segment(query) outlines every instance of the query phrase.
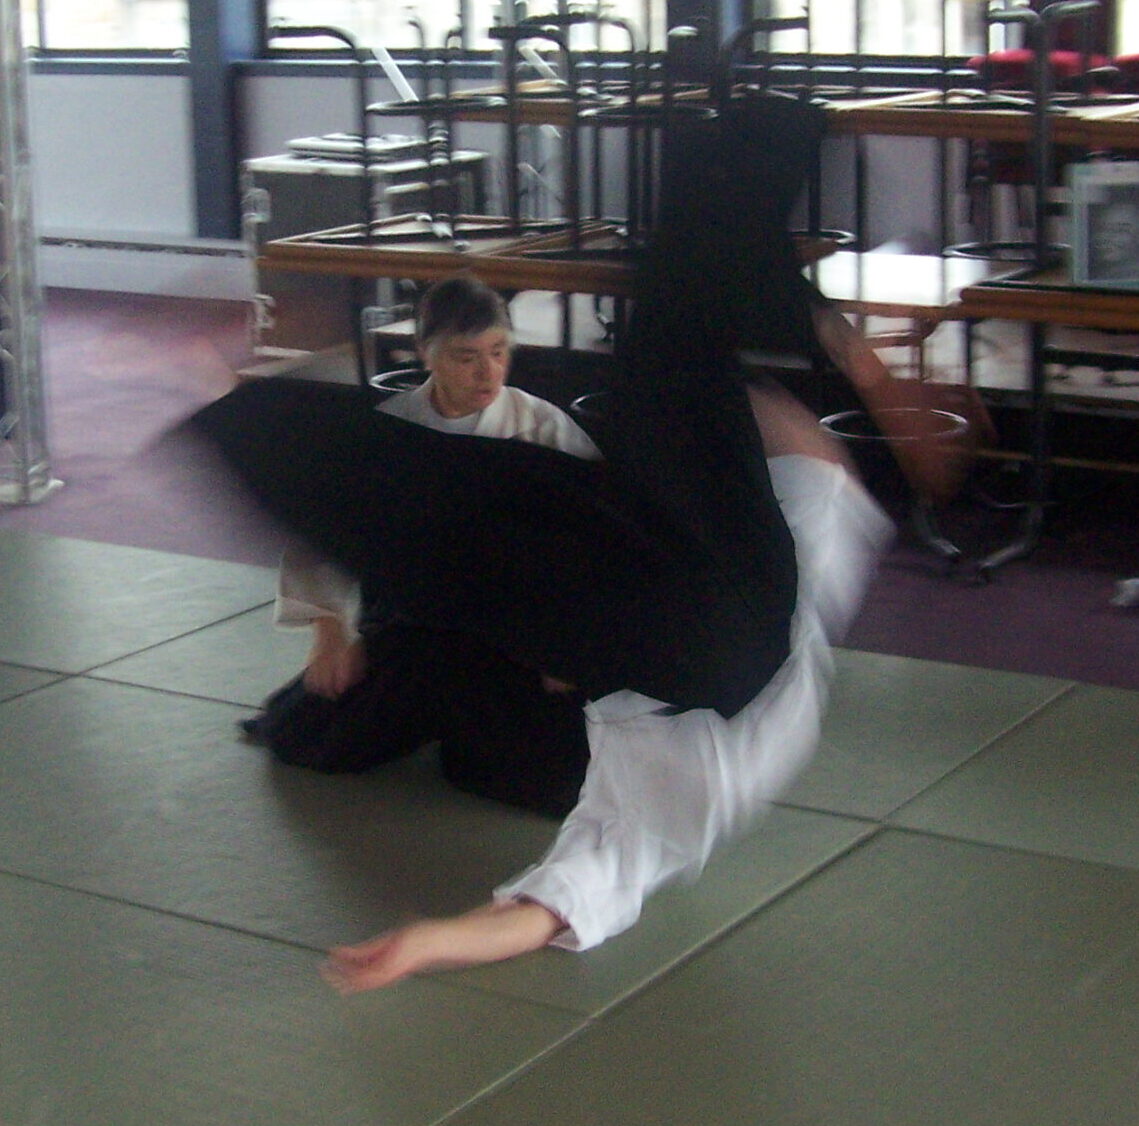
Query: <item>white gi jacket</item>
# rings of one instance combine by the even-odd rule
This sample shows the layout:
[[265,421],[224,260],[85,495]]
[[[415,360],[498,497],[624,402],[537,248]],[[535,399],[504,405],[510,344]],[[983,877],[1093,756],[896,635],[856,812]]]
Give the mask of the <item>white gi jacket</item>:
[[768,461],[775,493],[794,537],[799,575],[790,656],[756,699],[728,721],[711,708],[673,714],[660,702],[630,691],[617,691],[585,708],[591,758],[578,805],[567,817],[545,859],[494,891],[496,900],[526,898],[544,905],[567,923],[554,944],[584,951],[634,924],[646,897],[671,878],[697,876],[718,844],[745,831],[805,765],[816,744],[833,664],[829,646],[842,635],[856,612],[879,554],[893,532],[890,522],[857,481],[838,465],[795,454]]
[[[601,454],[589,436],[565,412],[553,404],[517,388],[505,385],[492,403],[482,411],[459,419],[447,419],[436,411],[430,400],[431,377],[418,388],[388,398],[378,408],[383,412],[439,431],[526,441],[590,460],[600,460]],[[357,583],[333,564],[302,546],[289,546],[281,560],[274,623],[284,628],[309,626],[316,617],[338,616],[351,626],[355,621],[360,607]]]

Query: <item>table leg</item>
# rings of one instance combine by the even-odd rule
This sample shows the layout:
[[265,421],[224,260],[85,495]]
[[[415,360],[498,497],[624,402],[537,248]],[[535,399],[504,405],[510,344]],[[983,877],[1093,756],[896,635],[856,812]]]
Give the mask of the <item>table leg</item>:
[[1001,565],[1028,556],[1039,543],[1050,484],[1051,454],[1051,404],[1047,393],[1045,352],[1046,328],[1044,324],[1032,323],[1029,327],[1030,376],[1028,472],[1028,493],[1020,532],[1017,538],[980,561],[977,566],[978,578],[987,579],[992,571]]
[[918,498],[913,503],[911,514],[915,533],[922,544],[949,565],[957,564],[962,558],[963,554],[960,548],[947,538],[941,530],[934,505],[927,498]]

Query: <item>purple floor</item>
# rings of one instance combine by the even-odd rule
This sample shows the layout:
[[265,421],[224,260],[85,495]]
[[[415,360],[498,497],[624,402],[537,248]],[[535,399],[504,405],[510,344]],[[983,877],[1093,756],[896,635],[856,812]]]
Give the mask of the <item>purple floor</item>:
[[[174,421],[233,386],[233,372],[247,357],[246,308],[239,304],[51,290],[46,299],[44,346],[53,470],[65,486],[39,505],[0,508],[0,529],[18,529],[266,565],[275,563],[280,545],[272,534],[231,518],[222,506],[193,504],[177,466],[143,457],[148,445]],[[1139,688],[1139,611],[1109,605],[1116,581],[1139,573],[1139,475],[1087,474],[1078,481],[1060,480],[1041,544],[1030,558],[1005,565],[986,584],[969,580],[968,573],[950,574],[902,528],[898,543],[885,560],[847,643],[852,648],[1073,679],[1101,685]],[[946,514],[945,529],[973,555],[999,543],[1012,530],[1010,518],[966,496]]]

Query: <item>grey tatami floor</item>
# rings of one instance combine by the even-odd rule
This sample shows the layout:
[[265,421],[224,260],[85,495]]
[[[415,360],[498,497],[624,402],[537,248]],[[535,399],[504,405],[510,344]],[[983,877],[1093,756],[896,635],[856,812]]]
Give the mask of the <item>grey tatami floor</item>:
[[234,723],[299,664],[304,639],[270,630],[271,573],[258,568],[10,532],[0,535],[0,1116],[2,1126],[345,1126],[452,1124],[952,1126],[1114,1126],[1139,1122],[1139,694],[1037,678],[844,651],[823,750],[800,784],[753,835],[721,855],[701,882],[661,894],[636,929],[585,956],[549,950],[508,965],[414,979],[391,990],[344,1000],[323,986],[316,971],[327,944],[364,937],[410,915],[463,909],[540,852],[553,825],[448,792],[424,758],[365,778],[323,778],[276,767],[236,738]]

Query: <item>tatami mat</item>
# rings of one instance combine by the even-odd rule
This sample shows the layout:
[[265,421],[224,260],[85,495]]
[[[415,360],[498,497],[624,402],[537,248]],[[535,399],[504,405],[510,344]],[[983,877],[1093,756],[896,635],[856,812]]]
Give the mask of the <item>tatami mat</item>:
[[788,802],[880,820],[1066,690],[1066,681],[862,652],[839,651],[833,688],[819,753],[788,795]]
[[735,933],[594,1026],[505,1089],[452,1120],[453,1126],[625,1123],[771,1123],[820,1126],[1123,1126],[1135,1120],[1136,1047],[1139,1042],[1139,957],[1134,935],[1139,902],[1139,873],[888,831],[758,914]]
[[1135,692],[1077,685],[948,778],[905,807],[893,818],[898,824],[995,844],[1139,869],[1139,711]]
[[268,601],[273,593],[272,571],[262,568],[34,534],[5,531],[0,537],[0,661],[59,671],[79,672],[209,624]]
[[77,677],[5,704],[0,712],[6,735],[5,754],[0,762],[0,870],[317,947],[368,935],[413,913],[455,911],[476,904],[491,880],[504,880],[541,852],[553,825],[450,793],[424,762],[402,763],[371,777],[330,778],[277,767],[261,750],[241,743],[235,722],[250,709]]
[[270,628],[271,570],[47,537],[0,533],[0,951],[0,1123],[26,1126],[245,1124],[580,1124],[969,1126],[1130,1124],[1139,1055],[1139,969],[1134,938],[1139,896],[1137,694],[1021,675],[842,650],[822,749],[801,780],[753,833],[720,852],[701,881],[661,892],[634,929],[584,956],[550,950],[503,965],[416,979],[388,991],[345,1001],[322,985],[316,969],[327,944],[364,937],[411,916],[463,910],[543,852],[555,823],[454,793],[441,781],[430,751],[364,777],[324,777],[278,766],[241,740],[235,723],[300,664],[308,639]]
[[58,679],[56,674],[13,666],[0,664],[0,701],[25,693]]
[[344,1001],[322,985],[313,953],[212,926],[0,875],[0,931],[4,946],[3,1036],[0,1121],[21,1126],[173,1126],[184,1123],[253,1126],[353,1126],[379,1122],[405,1126],[437,1121],[574,1030],[571,1015],[429,980],[410,982],[402,989]]
[[273,629],[271,608],[262,606],[135,655],[96,668],[91,675],[147,687],[185,693],[256,707],[266,696],[302,669],[311,641],[308,630]]
[[559,952],[465,972],[463,980],[477,986],[594,1015],[648,985],[774,899],[818,871],[874,830],[870,824],[828,815],[776,809],[758,831],[724,849],[714,859],[698,882],[666,889],[648,902],[637,926],[584,955],[564,955]]

